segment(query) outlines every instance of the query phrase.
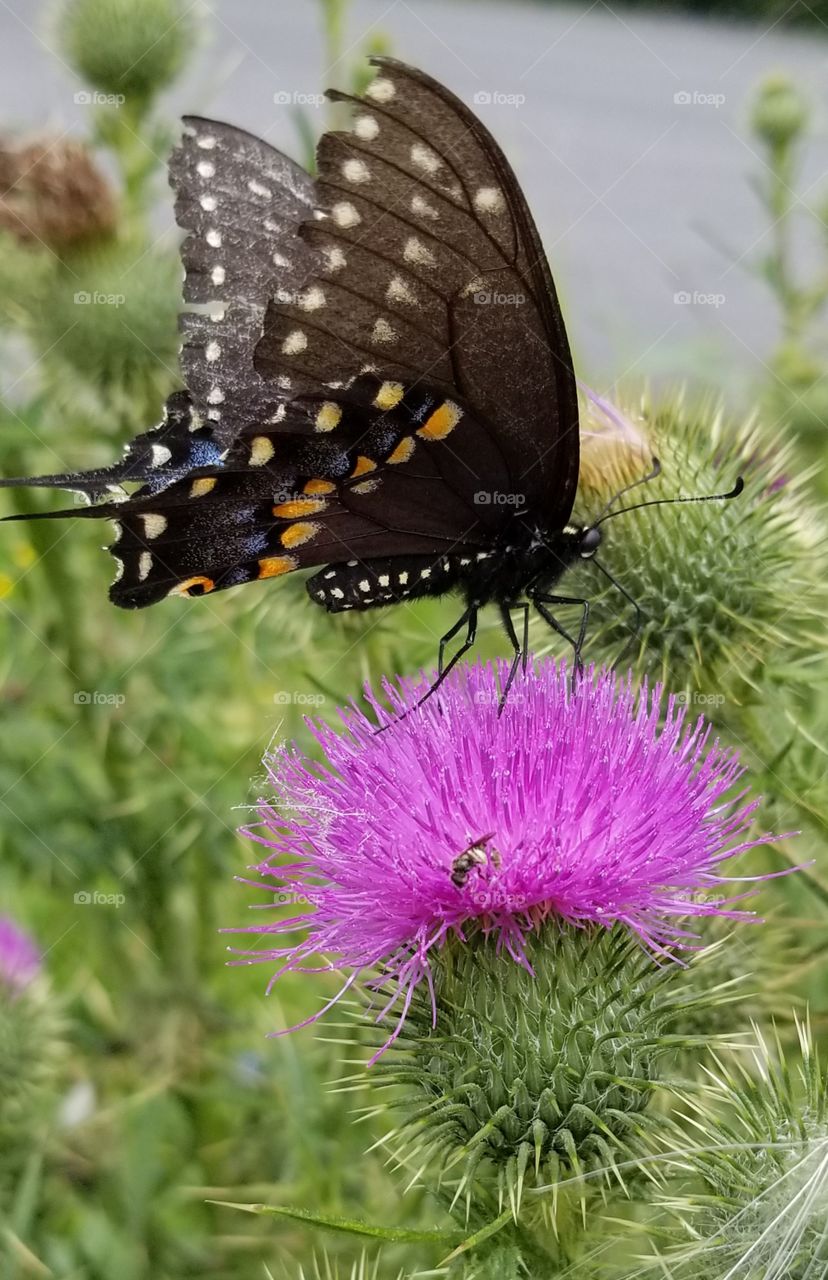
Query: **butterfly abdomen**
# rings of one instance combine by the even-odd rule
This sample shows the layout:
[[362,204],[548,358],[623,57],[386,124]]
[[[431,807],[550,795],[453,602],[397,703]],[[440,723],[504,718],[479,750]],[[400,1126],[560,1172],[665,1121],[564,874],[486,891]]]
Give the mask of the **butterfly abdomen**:
[[397,556],[363,562],[355,559],[339,564],[331,564],[308,580],[307,589],[312,600],[332,613],[354,610],[359,611],[412,599],[438,596],[463,589],[470,573],[491,556],[489,552],[479,552],[471,555],[419,556]]

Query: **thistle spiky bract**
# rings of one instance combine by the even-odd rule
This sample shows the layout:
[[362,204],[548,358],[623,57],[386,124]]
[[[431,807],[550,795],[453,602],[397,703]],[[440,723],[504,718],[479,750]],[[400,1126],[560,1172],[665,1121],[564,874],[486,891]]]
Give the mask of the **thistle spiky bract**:
[[[379,1061],[380,1082],[399,1084],[405,1092],[394,1108],[403,1116],[396,1144],[399,1158],[409,1166],[428,1159],[451,1186],[459,1203],[471,1205],[483,1191],[498,1208],[508,1205],[515,1217],[544,1218],[555,1235],[564,1235],[571,1220],[611,1194],[623,1194],[646,1170],[635,1161],[651,1152],[650,1130],[664,1131],[665,1119],[650,1107],[664,1056],[699,1043],[699,1037],[672,1034],[673,1022],[687,1014],[694,999],[677,967],[657,967],[624,930],[579,929],[549,921],[526,946],[530,969],[505,963],[494,941],[481,930],[464,942],[446,946],[432,965],[437,1024],[427,992],[416,994],[403,1032],[392,1051]],[[384,1018],[376,1035],[384,1040],[390,1027]]]
[[[642,612],[641,629],[633,635],[634,609],[593,567],[580,566],[569,576],[567,594],[588,596],[594,605],[586,649],[589,660],[613,663],[624,649],[637,674],[648,673],[692,698],[731,697],[740,702],[765,678],[764,665],[774,657],[789,672],[813,653],[817,630],[825,609],[825,531],[823,519],[808,505],[804,490],[806,478],[791,449],[752,418],[733,425],[714,402],[693,406],[681,396],[655,404],[647,396],[615,413],[624,426],[608,419],[603,405],[590,399],[585,408],[582,475],[575,515],[588,524],[619,488],[647,475],[653,455],[661,459],[661,475],[622,498],[618,507],[656,499],[728,492],[742,474],[746,490],[734,500],[661,506],[625,514],[604,524],[600,560],[638,604]],[[534,643],[550,642],[536,630]]]
[[691,1241],[668,1256],[677,1276],[693,1276],[695,1280],[821,1280],[828,1272],[828,1078],[807,1024],[799,1024],[798,1051],[784,1050],[777,1036],[770,1044],[758,1030],[753,1063],[719,1061],[711,1074],[712,1088],[695,1109],[693,1146],[681,1154],[680,1167],[694,1176],[701,1189],[673,1202],[672,1208],[681,1215]]

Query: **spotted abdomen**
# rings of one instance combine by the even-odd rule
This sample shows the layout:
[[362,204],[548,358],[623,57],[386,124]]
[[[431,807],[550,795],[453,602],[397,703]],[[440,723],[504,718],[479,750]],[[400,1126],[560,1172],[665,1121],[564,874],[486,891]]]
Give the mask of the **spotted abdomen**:
[[366,562],[354,560],[328,566],[307,581],[307,590],[312,600],[332,613],[383,606],[409,599],[440,595],[455,588],[459,580],[459,565],[456,557],[396,556]]

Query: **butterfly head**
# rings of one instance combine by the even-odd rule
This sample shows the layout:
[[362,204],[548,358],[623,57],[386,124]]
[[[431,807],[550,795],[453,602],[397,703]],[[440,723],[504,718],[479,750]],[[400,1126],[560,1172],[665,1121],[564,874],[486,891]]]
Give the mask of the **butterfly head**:
[[564,528],[563,534],[566,550],[567,562],[573,562],[577,559],[592,559],[602,543],[602,535],[600,529],[595,524],[587,526],[568,526]]
[[585,527],[578,532],[578,546],[577,544],[578,555],[583,559],[588,559],[593,557],[600,546],[602,539],[602,535],[600,530],[596,525]]

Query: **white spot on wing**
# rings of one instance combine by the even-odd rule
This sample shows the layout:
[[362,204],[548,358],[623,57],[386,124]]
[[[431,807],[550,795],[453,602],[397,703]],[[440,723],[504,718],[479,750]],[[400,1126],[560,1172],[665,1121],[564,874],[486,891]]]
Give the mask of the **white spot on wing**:
[[505,211],[506,205],[503,193],[496,187],[481,187],[475,193],[473,201],[475,209],[480,213],[501,214]]
[[211,278],[213,285],[218,286],[222,285],[225,281],[225,267],[218,265],[212,269]]
[[395,302],[402,302],[417,305],[417,298],[402,277],[398,275],[393,275],[389,283],[386,292],[386,297],[388,301]]
[[282,353],[289,355],[297,354],[307,349],[307,336],[302,330],[296,329],[289,333],[282,344]]
[[162,466],[171,459],[172,455],[170,449],[165,446],[158,444],[151,445],[151,466],[155,468]]
[[406,241],[403,250],[403,259],[411,264],[434,266],[437,262],[431,250],[416,237],[409,237]]
[[139,581],[144,581],[148,576],[152,567],[153,557],[149,551],[145,551],[140,554],[138,565],[138,577]]
[[211,161],[202,160],[196,165],[199,176],[205,179],[209,179],[215,175],[215,166]]
[[368,166],[363,159],[356,158],[349,158],[342,163],[342,172],[343,176],[346,180],[355,184],[362,184],[370,181],[370,172]]
[[211,150],[215,148],[216,144],[216,138],[212,135],[202,135],[197,140],[197,145],[204,150]]
[[372,332],[372,340],[383,343],[394,341],[397,337],[397,333],[389,322],[384,317],[379,317],[375,322]]
[[320,309],[325,306],[325,295],[323,290],[317,286],[311,286],[304,294],[300,295],[299,305],[303,311],[314,311]]
[[214,196],[207,195],[200,197],[199,202],[202,209],[206,212],[214,212],[217,206],[217,201]]
[[207,402],[214,405],[223,403],[225,399],[225,395],[219,386],[213,386],[210,390],[207,397]]
[[430,174],[434,174],[440,169],[442,162],[435,152],[421,142],[415,142],[410,149],[410,156],[413,163],[419,168]]
[[427,217],[431,219],[439,219],[439,212],[432,206],[421,196],[416,194],[412,197],[411,204],[412,212],[418,216]]
[[384,103],[390,102],[394,98],[396,91],[394,83],[386,77],[376,77],[368,86],[366,90],[366,96],[377,102]]
[[264,198],[272,198],[272,191],[267,187],[255,180],[252,179],[248,181],[247,186],[251,193]]
[[213,228],[211,228],[206,233],[206,240],[209,245],[214,248],[220,248],[222,244],[222,238],[220,232]]
[[329,271],[333,272],[344,268],[347,264],[346,255],[340,246],[336,245],[328,245],[323,248],[323,252],[326,260],[326,265]]
[[252,441],[249,459],[249,466],[264,466],[273,456],[275,451],[273,445],[268,437],[264,436],[257,436]]
[[221,345],[216,341],[210,341],[205,348],[205,356],[208,362],[215,362],[220,358],[221,352]]
[[357,225],[361,222],[361,218],[354,205],[348,202],[338,202],[332,209],[333,218],[337,225],[345,229],[353,227]]
[[149,539],[154,539],[160,536],[164,532],[167,527],[168,522],[165,516],[159,513],[145,513],[140,517],[144,526],[145,536]]
[[361,139],[367,141],[372,141],[379,135],[379,124],[375,117],[369,114],[364,114],[357,117],[354,121],[353,132]]

